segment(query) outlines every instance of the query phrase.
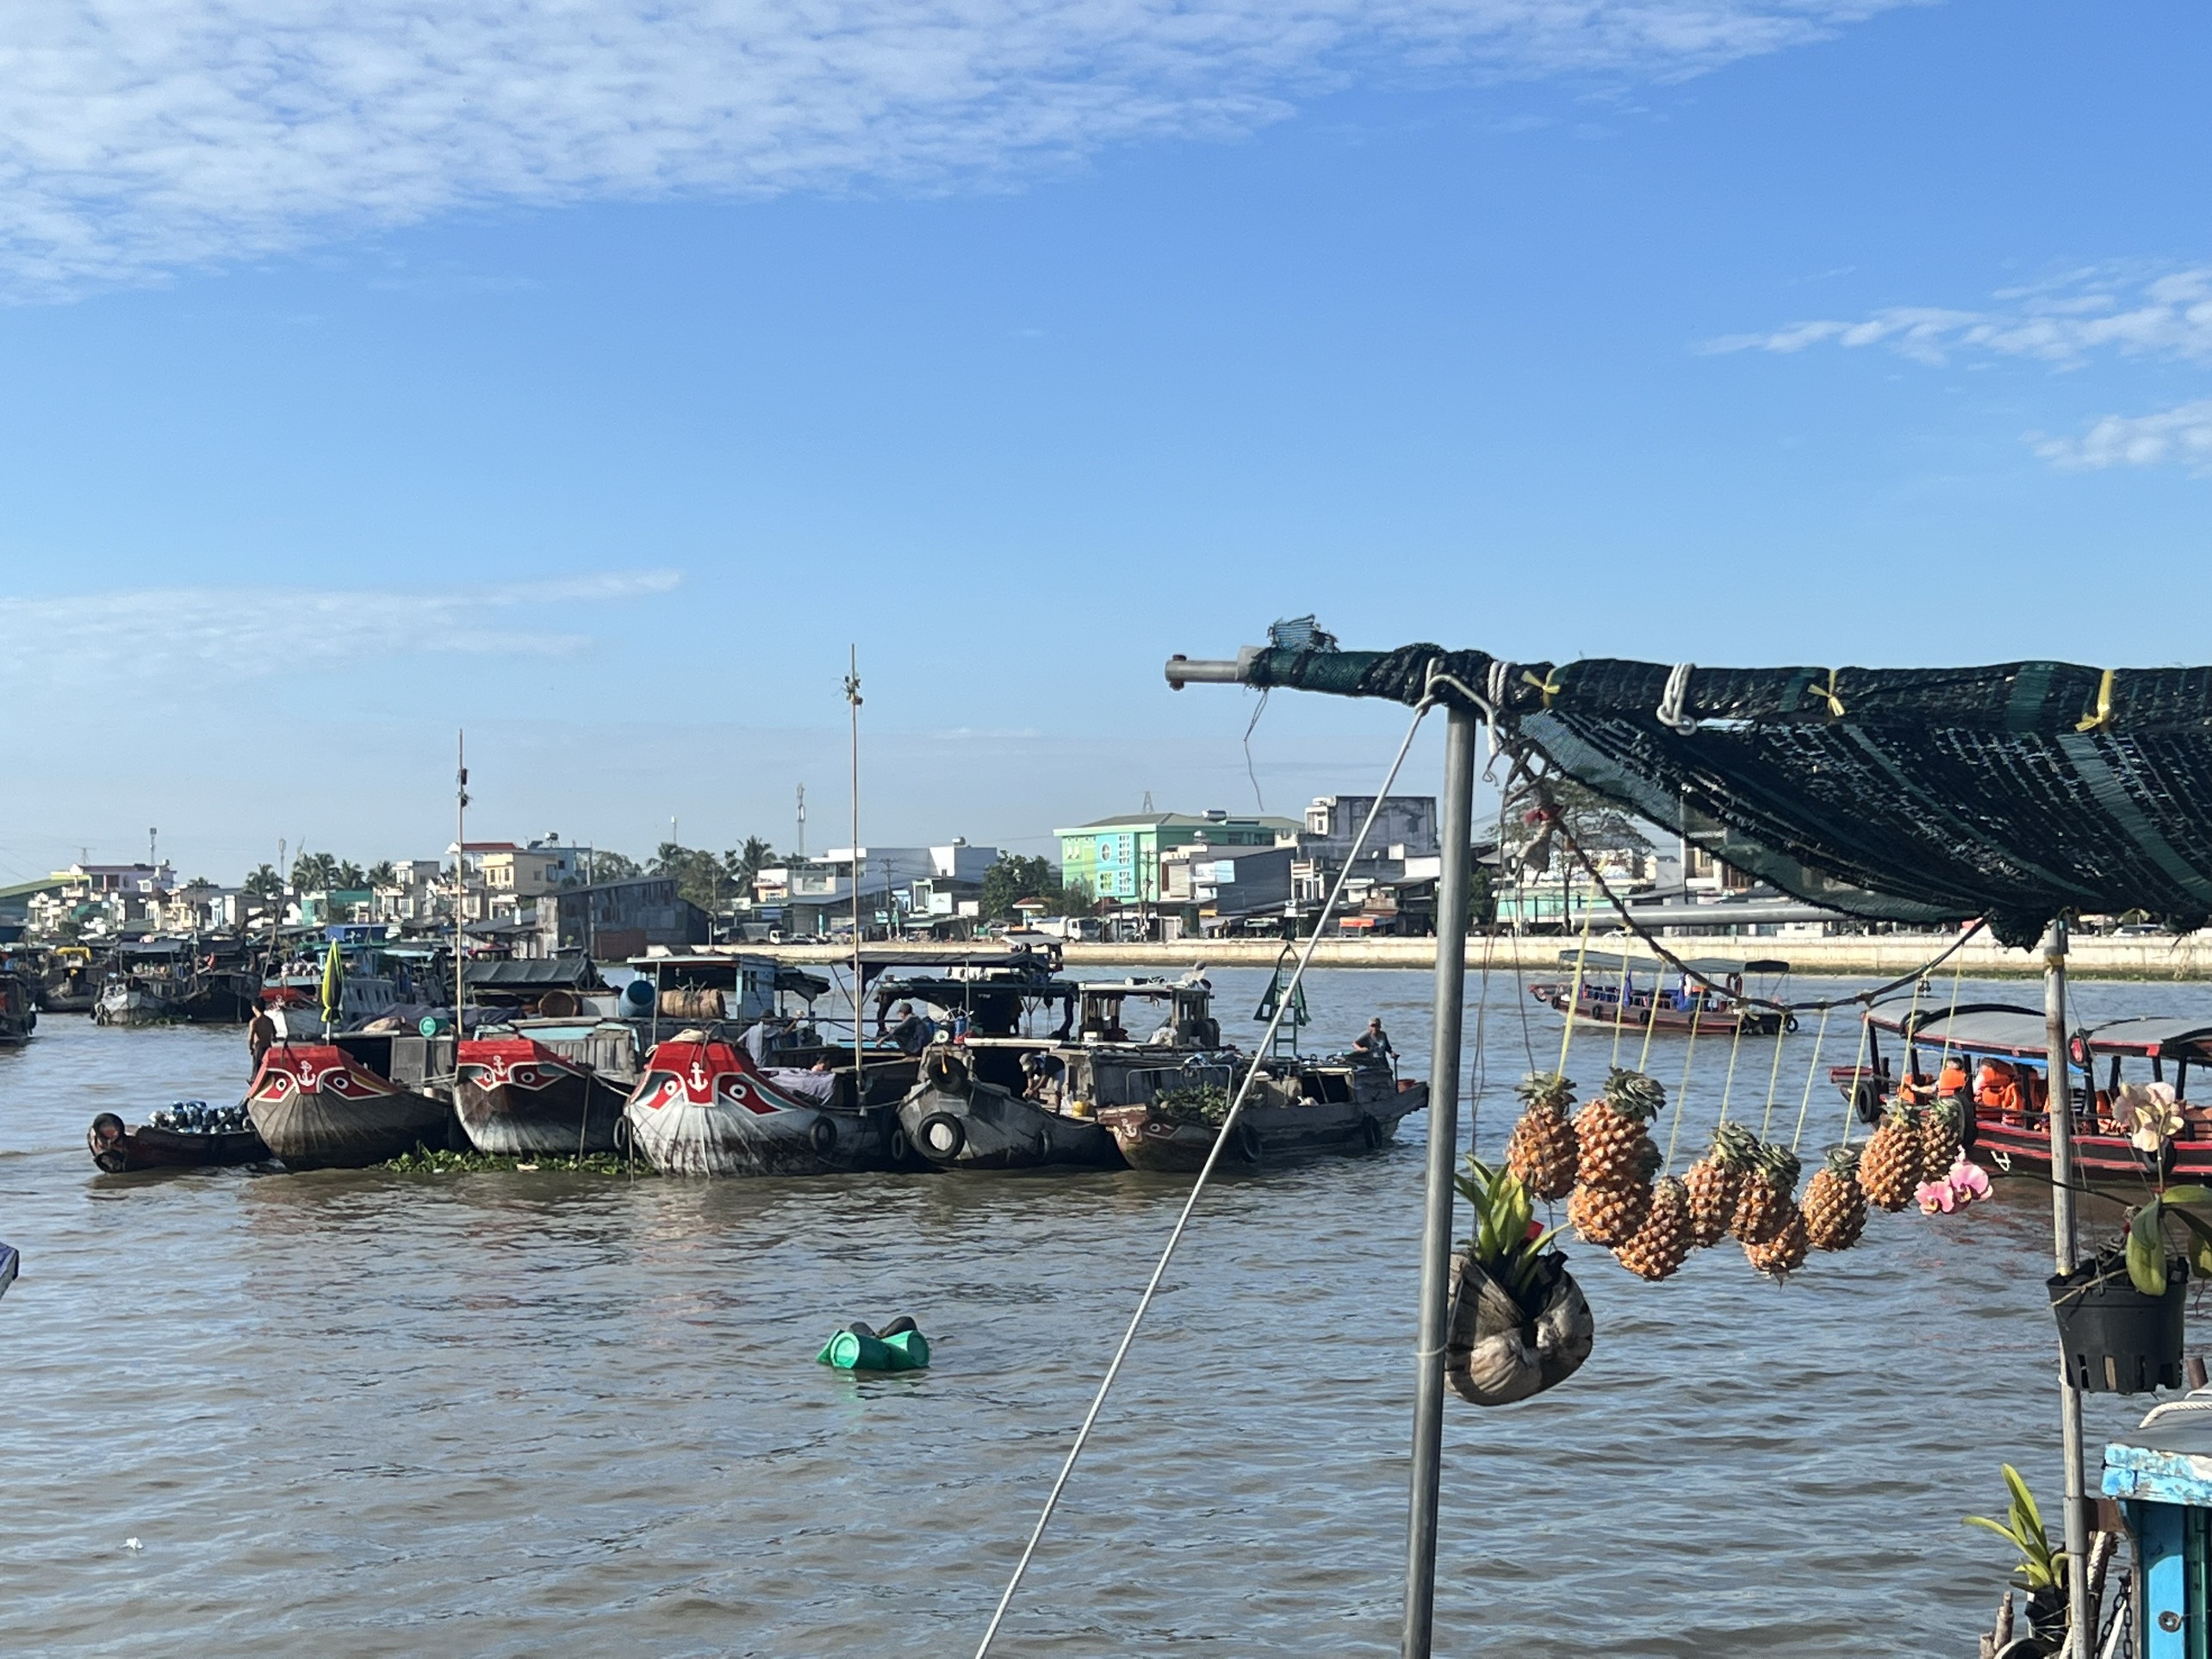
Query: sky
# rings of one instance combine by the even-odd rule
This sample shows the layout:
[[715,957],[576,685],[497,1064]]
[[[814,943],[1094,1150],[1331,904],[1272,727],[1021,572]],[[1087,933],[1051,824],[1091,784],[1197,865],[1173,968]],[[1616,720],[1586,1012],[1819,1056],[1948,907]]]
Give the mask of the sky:
[[[2198,661],[2212,475],[2211,12],[2177,3],[2093,9],[2048,0],[1085,0],[399,3],[395,0],[20,0],[0,25],[0,880],[147,850],[221,881],[302,844],[359,860],[432,854],[451,840],[455,732],[469,731],[472,838],[560,835],[624,850],[793,838],[799,785],[814,850],[851,838],[844,674],[859,654],[862,842],[969,841],[1051,853],[1055,827],[1141,808],[1297,812],[1314,793],[1373,790],[1408,718],[1399,708],[1163,682],[1168,655],[1222,656],[1308,612],[1352,648],[1432,640],[1512,656],[1877,666],[2059,658],[2109,667]],[[1425,731],[1399,787],[1432,792],[1439,750]]]

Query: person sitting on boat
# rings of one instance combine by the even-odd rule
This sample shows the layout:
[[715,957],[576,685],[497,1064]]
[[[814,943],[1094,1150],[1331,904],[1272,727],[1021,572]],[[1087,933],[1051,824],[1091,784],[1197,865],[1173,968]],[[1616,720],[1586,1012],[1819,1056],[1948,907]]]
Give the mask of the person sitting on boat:
[[1983,1061],[1976,1078],[1974,1097],[1977,1106],[2003,1112],[2018,1112],[2021,1101],[2016,1069],[2007,1062],[1990,1059]]
[[1942,1065],[1936,1084],[1936,1097],[1941,1100],[1954,1100],[1967,1092],[1969,1083],[1962,1058],[1954,1054],[1946,1056]]
[[1395,1049],[1378,1016],[1370,1018],[1365,1031],[1352,1045],[1354,1056],[1388,1066],[1395,1059]]
[[1062,1069],[1056,1061],[1039,1053],[1024,1053],[1022,1060],[1024,1079],[1023,1098],[1056,1110],[1062,1100]]
[[902,1053],[917,1056],[928,1045],[933,1034],[931,1022],[918,1017],[910,1002],[898,1004],[898,1022],[889,1032],[891,1040]]

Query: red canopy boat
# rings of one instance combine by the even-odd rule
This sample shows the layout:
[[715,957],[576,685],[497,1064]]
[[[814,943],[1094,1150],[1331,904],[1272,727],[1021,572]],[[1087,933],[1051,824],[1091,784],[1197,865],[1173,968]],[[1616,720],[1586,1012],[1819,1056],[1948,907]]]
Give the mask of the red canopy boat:
[[448,1146],[453,1109],[445,1100],[382,1077],[337,1044],[279,1041],[267,1051],[247,1095],[248,1115],[270,1152],[289,1169],[359,1168],[387,1161],[423,1146],[443,1148]]
[[[1830,1077],[1865,1122],[1876,1122],[1903,1085],[1915,1103],[1951,1098],[1960,1105],[1966,1146],[1975,1160],[2001,1170],[2018,1169],[2047,1176],[2050,1170],[2047,1018],[2041,1010],[2001,1003],[1971,1004],[1951,1010],[1901,1009],[1892,1003],[1866,1014],[1867,1047],[1864,1064],[1831,1068]],[[2137,1190],[2164,1170],[2172,1180],[2212,1180],[2212,1112],[2186,1098],[2190,1068],[2212,1069],[2212,1018],[2153,1016],[2122,1019],[2075,1031],[2068,1044],[2073,1151],[2078,1176],[2085,1184]],[[2112,1119],[2127,1061],[2147,1070],[2147,1080],[2172,1084],[2183,1109],[2184,1128],[2161,1154],[2139,1151]],[[1886,1035],[1903,1057],[1901,1073],[1894,1071],[1881,1043]]]
[[718,1028],[687,1030],[654,1047],[624,1115],[635,1146],[663,1174],[790,1175],[889,1169],[908,1161],[909,1152],[894,1110],[916,1078],[917,1061],[899,1054],[865,1067],[865,1092],[856,1094],[853,1066],[820,1072],[765,1072]]
[[482,1153],[522,1156],[578,1156],[616,1150],[615,1130],[637,1075],[634,1034],[620,1022],[546,1022],[540,1028],[491,1029],[459,1043],[454,1108],[469,1142]]

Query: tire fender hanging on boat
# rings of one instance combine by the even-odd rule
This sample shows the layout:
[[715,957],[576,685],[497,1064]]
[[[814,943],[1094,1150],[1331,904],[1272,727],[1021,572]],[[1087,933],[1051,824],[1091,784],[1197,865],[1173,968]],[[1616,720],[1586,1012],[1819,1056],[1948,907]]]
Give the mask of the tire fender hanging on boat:
[[965,1126],[959,1117],[948,1113],[938,1112],[925,1116],[916,1126],[916,1137],[925,1156],[933,1160],[955,1159],[963,1149],[966,1137]]
[[833,1152],[837,1143],[838,1133],[836,1123],[826,1115],[817,1115],[808,1132],[811,1143],[817,1154],[827,1157]]

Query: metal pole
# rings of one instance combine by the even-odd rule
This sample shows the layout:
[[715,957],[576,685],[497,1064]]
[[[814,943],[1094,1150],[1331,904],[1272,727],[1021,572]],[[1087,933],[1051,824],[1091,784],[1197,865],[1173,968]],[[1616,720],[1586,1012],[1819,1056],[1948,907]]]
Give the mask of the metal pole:
[[1433,1020],[1415,1407],[1413,1438],[1407,1590],[1401,1643],[1403,1659],[1429,1659],[1432,1650],[1450,1260],[1454,1209],[1465,944],[1469,901],[1476,715],[1455,705],[1449,710],[1441,819],[1442,854],[1438,900]]
[[[2076,1227],[2069,1047],[2066,1002],[2066,924],[2063,918],[2054,918],[2042,941],[2048,1073],[2047,1101],[2053,1187],[2054,1259],[2060,1276],[2076,1266]],[[2095,1636],[2088,1629],[2088,1528],[2084,1487],[2082,1399],[2062,1364],[2060,1401],[2064,1469],[2064,1531],[2069,1561],[2069,1635],[2066,1654],[2086,1657]]]
[[858,713],[862,702],[855,645],[851,646],[844,691],[849,705],[851,736],[851,840],[850,860],[853,885],[853,979],[852,995],[855,1107],[866,1105],[861,999],[862,976],[861,883],[863,866],[861,854],[858,748]]
[[469,799],[467,793],[468,772],[465,763],[465,730],[457,731],[457,848],[454,951],[455,997],[454,1037],[457,1063],[464,1025],[465,898],[465,810]]

